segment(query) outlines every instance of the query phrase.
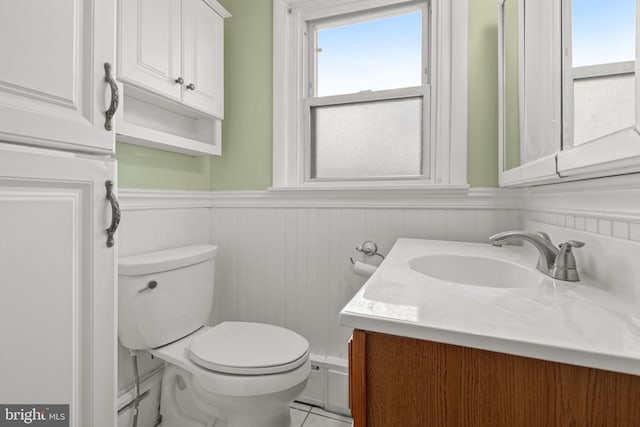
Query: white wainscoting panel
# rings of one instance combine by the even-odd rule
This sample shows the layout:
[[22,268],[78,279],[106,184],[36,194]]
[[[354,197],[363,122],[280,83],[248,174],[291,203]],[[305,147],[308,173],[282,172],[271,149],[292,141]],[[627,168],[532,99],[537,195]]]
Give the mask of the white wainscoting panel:
[[219,246],[213,321],[230,320],[258,321],[279,325],[298,332],[310,340],[312,353],[342,359],[347,359],[347,343],[352,330],[337,325],[338,312],[366,281],[352,273],[349,258],[378,264],[381,260],[377,257],[366,259],[353,249],[367,239],[377,241],[380,253],[387,254],[398,237],[486,242],[488,237],[495,232],[521,228],[519,211],[515,209],[425,208],[328,208],[302,207],[214,207],[211,213],[211,241]]
[[[458,188],[454,189],[426,189],[347,191],[321,190],[307,191],[221,192],[216,193],[130,190],[120,190],[123,215],[119,235],[120,257],[190,244],[213,243],[219,246],[217,264],[212,325],[224,320],[258,321],[283,326],[300,333],[310,341],[314,363],[319,366],[318,382],[310,385],[318,393],[308,393],[310,399],[338,411],[345,411],[347,341],[352,330],[337,326],[338,312],[366,281],[352,273],[349,258],[379,264],[379,257],[366,259],[354,249],[365,240],[376,240],[380,253],[387,254],[398,237],[406,237],[483,242],[494,232],[521,228],[519,192],[512,190]],[[123,393],[134,384],[129,351],[119,346],[119,390]],[[140,373],[144,377],[157,370],[163,364],[142,351],[139,356]]]
[[210,235],[210,213],[208,208],[149,209],[145,210],[128,210],[124,204],[119,234],[119,256],[122,257],[181,246],[209,243]]

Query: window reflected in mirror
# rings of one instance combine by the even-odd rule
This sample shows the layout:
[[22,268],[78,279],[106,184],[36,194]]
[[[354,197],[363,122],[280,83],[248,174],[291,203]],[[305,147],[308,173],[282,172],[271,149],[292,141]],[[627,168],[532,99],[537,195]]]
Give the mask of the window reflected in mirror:
[[598,0],[566,0],[563,23],[565,39],[564,62],[564,91],[565,97],[563,149],[589,142],[631,127],[635,125],[635,107],[636,7],[635,0],[617,0],[609,2]]

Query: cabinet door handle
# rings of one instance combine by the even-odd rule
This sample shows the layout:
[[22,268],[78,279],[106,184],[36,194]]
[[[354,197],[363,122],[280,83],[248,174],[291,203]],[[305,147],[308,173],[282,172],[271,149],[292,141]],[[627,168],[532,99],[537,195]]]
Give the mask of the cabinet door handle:
[[106,117],[105,126],[106,131],[111,131],[113,127],[112,123],[112,119],[116,112],[118,108],[119,104],[119,94],[118,87],[116,83],[111,74],[111,68],[112,68],[110,63],[104,63],[105,75],[105,81],[109,84],[111,91],[111,100],[109,108],[105,113]]
[[114,235],[119,225],[121,217],[121,212],[120,208],[119,203],[113,192],[114,183],[110,179],[105,183],[106,185],[107,193],[106,198],[111,203],[112,211],[112,221],[110,227],[106,230],[108,235],[107,240],[107,247],[113,247],[115,242]]
[[194,83],[191,83],[186,86],[186,89],[194,91],[196,87],[195,87]]
[[177,77],[179,78],[175,79],[175,83],[180,84],[180,85],[184,84],[184,79],[181,77]]

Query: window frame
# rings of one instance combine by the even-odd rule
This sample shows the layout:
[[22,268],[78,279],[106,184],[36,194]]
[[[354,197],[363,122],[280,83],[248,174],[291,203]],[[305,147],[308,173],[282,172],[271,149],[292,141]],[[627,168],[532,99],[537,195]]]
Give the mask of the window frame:
[[[353,22],[370,20],[372,15],[393,16],[405,7],[415,11],[422,1],[390,0],[274,0],[274,43],[273,188],[328,188],[425,187],[429,188],[447,186],[468,187],[467,178],[467,0],[430,0],[423,16],[423,26],[426,19],[428,38],[423,41],[423,66],[428,68],[427,74],[423,73],[423,86],[326,97],[308,98],[310,89],[311,73],[315,71],[309,51],[312,47],[309,25],[340,19],[351,14],[355,17]],[[407,97],[407,91],[423,98],[423,112],[428,112],[428,120],[424,121],[422,177],[401,177],[361,178],[345,180],[323,179],[309,179],[310,169],[309,111],[314,102],[325,102],[329,98],[335,98],[344,103],[359,97],[367,100],[388,99]],[[429,55],[424,59],[426,49]]]
[[[407,3],[371,10],[362,11],[339,16],[332,16],[315,21],[307,22],[306,34],[308,45],[306,52],[308,63],[308,72],[302,86],[308,88],[308,92],[303,101],[304,145],[304,185],[324,185],[343,182],[354,183],[378,182],[387,180],[400,181],[404,180],[411,181],[420,180],[430,182],[431,165],[430,160],[434,154],[431,142],[431,106],[429,80],[430,60],[429,50],[430,30],[430,12],[427,1],[411,1]],[[352,176],[325,178],[311,176],[313,155],[311,140],[311,109],[316,107],[410,98],[422,97],[422,122],[420,175],[383,176],[359,177]],[[422,29],[420,85],[381,90],[376,90],[324,96],[318,96],[318,74],[317,51],[318,47],[317,32],[324,29],[333,28],[343,25],[352,25],[379,19],[389,18],[420,11],[422,15]]]

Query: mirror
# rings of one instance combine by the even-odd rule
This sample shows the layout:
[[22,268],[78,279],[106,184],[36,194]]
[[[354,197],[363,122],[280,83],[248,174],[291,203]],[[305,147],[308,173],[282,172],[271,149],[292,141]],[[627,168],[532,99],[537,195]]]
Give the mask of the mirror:
[[555,153],[559,150],[561,141],[561,60],[559,43],[561,39],[560,22],[560,8],[558,0],[501,0],[500,5],[499,33],[500,37],[499,51],[500,97],[500,133],[502,152],[501,166],[503,171],[508,171],[537,161]]
[[637,0],[618,0],[611,2],[592,0],[499,0],[499,33],[500,185],[524,185],[533,183],[554,182],[566,179],[580,179],[640,171],[640,135],[637,129],[640,122],[640,88],[635,85],[637,40]]

